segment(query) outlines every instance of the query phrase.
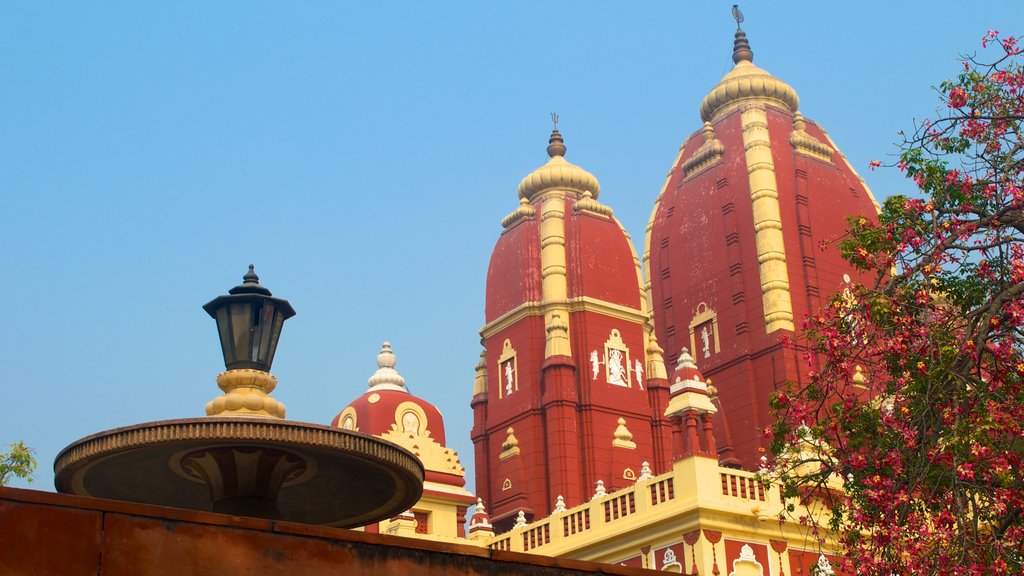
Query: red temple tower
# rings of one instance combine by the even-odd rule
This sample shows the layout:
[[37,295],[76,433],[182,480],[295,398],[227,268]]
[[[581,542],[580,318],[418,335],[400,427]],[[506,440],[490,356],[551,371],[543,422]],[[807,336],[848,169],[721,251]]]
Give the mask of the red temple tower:
[[723,427],[744,467],[757,468],[758,448],[766,445],[759,430],[772,426],[768,394],[790,381],[799,382],[806,371],[799,353],[782,345],[782,336],[793,336],[803,319],[843,286],[843,275],[854,273],[834,245],[822,250],[820,244],[843,236],[848,215],[876,215],[878,206],[861,178],[857,175],[823,129],[800,115],[797,94],[790,86],[753,64],[753,54],[743,30],[736,30],[732,69],[702,101],[699,112],[705,125],[685,141],[654,207],[646,238],[644,261],[647,275],[649,304],[658,339],[667,351],[666,361],[674,366],[682,348],[689,348],[699,367],[717,390],[721,409],[715,426]]
[[521,511],[527,520],[549,515],[560,495],[565,505],[574,506],[592,497],[599,479],[609,491],[634,482],[646,461],[658,473],[671,465],[671,424],[663,415],[668,403],[668,383],[660,349],[651,332],[637,256],[629,237],[607,206],[599,202],[600,185],[593,175],[565,160],[566,147],[556,126],[549,139],[548,162],[524,178],[519,187],[520,207],[502,220],[503,231],[493,251],[487,276],[485,325],[480,332],[485,349],[477,368],[473,399],[474,423],[472,434],[476,458],[476,489],[486,504],[498,532],[509,528]]

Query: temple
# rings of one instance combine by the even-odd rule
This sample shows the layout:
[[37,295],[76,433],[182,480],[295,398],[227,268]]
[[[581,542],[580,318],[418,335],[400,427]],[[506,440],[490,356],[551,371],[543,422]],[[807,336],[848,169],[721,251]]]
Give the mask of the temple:
[[701,369],[718,390],[721,407],[718,432],[727,443],[719,447],[724,460],[756,468],[760,449],[767,446],[760,431],[771,426],[768,395],[787,382],[800,382],[803,376],[798,350],[782,347],[783,337],[798,341],[799,322],[844,287],[844,275],[857,275],[831,243],[845,234],[848,216],[877,214],[878,203],[825,131],[801,115],[796,90],[753,63],[753,52],[743,30],[736,30],[733,54],[734,67],[702,100],[699,113],[704,125],[685,140],[655,203],[645,239],[644,259],[649,305],[658,341],[664,346],[670,365],[684,347],[690,350]]
[[[603,569],[583,561],[617,564],[609,573],[642,574],[652,570],[691,574],[768,575],[831,574],[838,557],[829,533],[815,533],[786,515],[788,505],[799,515],[824,513],[813,498],[790,502],[757,475],[765,468],[763,431],[771,425],[769,393],[805,377],[797,349],[782,344],[784,337],[799,344],[799,321],[843,287],[844,277],[856,274],[829,243],[843,234],[848,216],[874,216],[879,205],[823,128],[800,115],[796,90],[758,66],[744,30],[737,28],[732,55],[734,67],[701,101],[697,130],[686,138],[654,203],[641,260],[611,207],[625,199],[614,190],[603,190],[593,173],[567,160],[569,147],[554,120],[543,163],[525,176],[506,200],[487,274],[482,346],[472,385],[475,494],[466,489],[466,472],[457,453],[447,446],[443,415],[426,399],[413,395],[397,368],[397,357],[389,342],[382,345],[367,389],[337,413],[331,430],[373,437],[415,456],[423,467],[423,493],[411,508],[361,527],[360,535],[334,528],[307,529],[274,521],[223,520],[219,514],[173,516],[174,522],[195,524],[196,542],[229,541],[243,528],[265,549],[275,546],[322,546],[335,562],[352,561],[367,573],[380,569],[381,554],[401,559],[402,570],[426,566],[424,573],[480,573],[525,570],[535,573],[594,573]],[[33,505],[125,518],[99,531],[96,540],[139,518],[160,518],[161,509],[100,505],[80,497],[39,498],[0,488],[0,518],[34,518]],[[0,565],[18,573],[14,550],[0,536]],[[262,567],[281,567],[298,557],[281,556]],[[33,547],[30,530],[19,536],[17,548]],[[73,541],[92,542],[90,523]],[[555,559],[537,563],[518,552]],[[167,519],[146,530],[167,531]],[[83,552],[86,563],[97,563],[93,552]],[[336,555],[340,545],[355,552]]]
[[[768,402],[771,391],[803,378],[798,321],[824,303],[856,273],[830,243],[844,233],[848,216],[874,216],[878,203],[823,129],[801,115],[796,90],[756,65],[746,33],[738,27],[733,44],[733,69],[704,97],[698,113],[703,125],[685,140],[654,203],[641,261],[613,212],[616,190],[603,190],[595,174],[569,161],[569,148],[553,114],[545,162],[522,179],[503,219],[487,270],[485,315],[471,398],[477,505],[463,537],[489,549],[588,560],[688,574],[829,574],[837,558],[826,535],[809,536],[806,526],[779,518],[791,503],[809,514],[822,514],[817,501],[787,502],[757,478],[765,465],[763,432],[773,424]],[[408,394],[393,375],[391,390],[378,393],[380,418],[360,429],[394,440],[422,425],[418,415],[406,423],[396,403]],[[418,529],[398,518],[367,529],[393,533],[434,532],[436,507],[425,500],[404,517],[419,519]],[[371,389],[340,414],[334,425],[358,427],[378,385],[371,379]],[[451,521],[432,537],[452,533]],[[460,468],[447,470],[448,478],[459,478]]]

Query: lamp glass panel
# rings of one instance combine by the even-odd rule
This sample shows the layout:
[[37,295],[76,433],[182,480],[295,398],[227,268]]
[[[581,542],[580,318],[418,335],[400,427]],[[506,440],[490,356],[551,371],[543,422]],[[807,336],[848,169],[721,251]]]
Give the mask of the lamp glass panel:
[[275,309],[273,320],[272,330],[269,330],[271,336],[268,351],[268,357],[266,361],[268,368],[273,362],[285,318],[283,312],[279,309]]
[[250,350],[250,346],[249,341],[252,328],[252,302],[236,302],[230,304],[231,324],[234,355],[233,360],[245,362],[249,360]]
[[258,347],[257,354],[254,354],[254,358],[265,364],[269,367],[269,362],[268,357],[271,353],[271,349],[270,345],[274,315],[275,305],[268,301],[263,303],[260,310],[259,323],[259,328],[253,338],[258,338]]
[[216,310],[216,322],[225,364],[230,361],[233,356],[233,346],[230,331],[230,325],[228,317],[228,311],[226,306],[222,306]]

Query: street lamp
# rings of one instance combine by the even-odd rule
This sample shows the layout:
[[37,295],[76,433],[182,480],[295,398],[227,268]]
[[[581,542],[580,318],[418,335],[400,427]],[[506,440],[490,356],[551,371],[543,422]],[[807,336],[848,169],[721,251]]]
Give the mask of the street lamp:
[[267,288],[259,284],[259,278],[254,271],[254,266],[250,264],[248,272],[243,276],[243,283],[229,290],[229,295],[218,296],[203,307],[216,321],[226,368],[230,370],[241,369],[252,369],[269,373],[284,321],[296,314],[288,301],[273,297]]

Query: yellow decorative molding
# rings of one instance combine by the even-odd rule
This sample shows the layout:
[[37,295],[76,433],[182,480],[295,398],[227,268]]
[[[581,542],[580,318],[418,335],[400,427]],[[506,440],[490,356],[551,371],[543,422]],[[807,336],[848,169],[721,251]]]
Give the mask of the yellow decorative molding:
[[338,427],[345,430],[359,431],[358,424],[357,413],[353,407],[349,406],[344,409],[338,419]]
[[497,362],[497,372],[499,380],[499,398],[504,398],[518,391],[518,372],[517,355],[515,349],[512,347],[510,339],[505,339],[502,345],[502,350]]
[[725,151],[724,145],[716,138],[713,126],[710,122],[705,121],[702,131],[705,141],[694,153],[693,155],[682,163],[681,168],[685,176],[689,177],[720,160]]
[[591,191],[594,199],[598,198],[600,191],[599,181],[590,173],[582,168],[566,161],[560,154],[552,157],[542,166],[533,171],[522,180],[518,189],[518,196],[531,201],[545,192],[552,190],[572,191],[581,194],[585,191]]
[[545,328],[547,335],[546,339],[545,356],[547,358],[558,355],[571,356],[571,349],[569,343],[569,325],[562,318],[560,312],[553,312],[548,320]]
[[487,378],[486,349],[480,352],[480,358],[475,368],[475,372],[473,388],[473,396],[487,392]]
[[514,211],[502,219],[501,223],[504,228],[508,228],[517,222],[525,218],[531,218],[535,216],[536,211],[526,198],[521,198],[519,207]]
[[542,283],[542,298],[545,304],[544,308],[547,337],[545,347],[545,358],[560,355],[571,355],[568,327],[563,320],[568,318],[568,309],[559,301],[565,301],[567,294],[565,235],[565,198],[561,194],[544,195],[541,205],[540,243],[541,249],[540,259]]
[[[633,435],[626,426],[626,422],[624,418],[619,418],[617,422],[617,426],[613,434],[612,446],[615,447],[628,449],[632,450],[636,450],[636,443],[632,441]],[[635,475],[631,478],[635,480]]]
[[643,311],[585,296],[551,302],[526,302],[509,311],[481,328],[480,333],[482,337],[488,338],[527,317],[544,315],[551,305],[555,305],[571,313],[585,311],[602,314],[611,318],[631,322],[646,323],[647,317]]
[[790,112],[796,112],[799,105],[799,98],[792,87],[747,60],[741,60],[735,66],[703,100],[700,105],[700,114],[703,121],[714,121],[741,106],[753,102],[774,105]]
[[605,217],[611,217],[613,212],[610,207],[596,201],[589,190],[583,192],[581,198],[574,203],[573,208],[574,212],[583,212]]
[[417,523],[415,517],[411,511],[406,511],[381,524],[384,525],[383,533],[392,535],[417,538],[417,531],[416,533]]
[[507,435],[505,440],[502,445],[502,450],[499,456],[499,460],[504,460],[520,454],[519,442],[514,433],[514,429],[510,426],[507,430]]
[[[415,454],[427,470],[463,477],[465,476],[465,470],[458,455],[454,450],[443,445],[432,437],[430,427],[431,423],[422,407],[417,402],[407,401],[401,403],[395,408],[394,421],[388,431],[380,435],[381,438],[398,445]],[[465,490],[459,489],[455,493],[461,493]]]
[[653,378],[664,379],[668,379],[667,370],[664,361],[663,354],[663,350],[659,345],[653,331],[648,333],[647,360],[647,376],[648,380]]
[[758,257],[766,331],[770,333],[780,329],[795,330],[789,284],[777,184],[767,124],[767,116],[763,106],[750,104],[744,108],[741,115],[741,125],[753,212],[756,248]]
[[426,438],[431,436],[429,427],[430,423],[423,408],[417,403],[410,401],[406,401],[399,404],[396,408],[394,414],[395,421],[391,426],[391,431],[405,435],[410,438]]
[[854,385],[862,388],[866,388],[868,381],[867,377],[863,374],[863,368],[859,365],[855,365],[854,369],[854,373],[852,377],[851,376],[851,381]]
[[708,394],[695,391],[688,391],[676,394],[672,396],[664,414],[667,417],[678,415],[691,411],[695,411],[701,413],[709,413],[713,414],[717,412],[717,408],[712,403]]
[[216,378],[218,386],[225,394],[207,403],[205,410],[207,416],[237,416],[279,418],[285,418],[285,406],[268,394],[276,387],[277,378],[268,372],[251,369],[238,369],[221,372]]
[[[711,574],[716,561],[724,568],[724,552],[721,542],[714,554],[706,538],[700,538],[693,549],[687,544],[685,558],[677,555],[670,547],[681,545],[682,535],[703,529],[720,532],[730,540],[771,549],[771,540],[783,540],[790,549],[820,549],[818,539],[797,522],[778,523],[778,516],[789,502],[779,499],[776,490],[762,486],[754,473],[720,467],[714,460],[706,458],[687,458],[676,462],[671,471],[657,476],[638,477],[634,485],[609,493],[601,483],[593,498],[574,507],[557,506],[551,514],[484,541],[487,548],[617,564],[638,555],[642,545],[651,547],[648,567],[673,572],[681,571],[680,559],[688,565],[695,563],[700,574]],[[750,553],[742,550],[738,562],[729,564],[732,570],[750,568]],[[811,514],[814,510],[794,501],[798,514]],[[547,536],[532,541],[519,535],[541,534]],[[790,575],[788,556],[784,554],[782,568]],[[824,531],[826,550],[832,546],[829,533]]]
[[789,142],[797,152],[831,164],[833,152],[832,148],[806,132],[806,123],[801,113],[795,112],[793,120],[793,131],[790,135]]

